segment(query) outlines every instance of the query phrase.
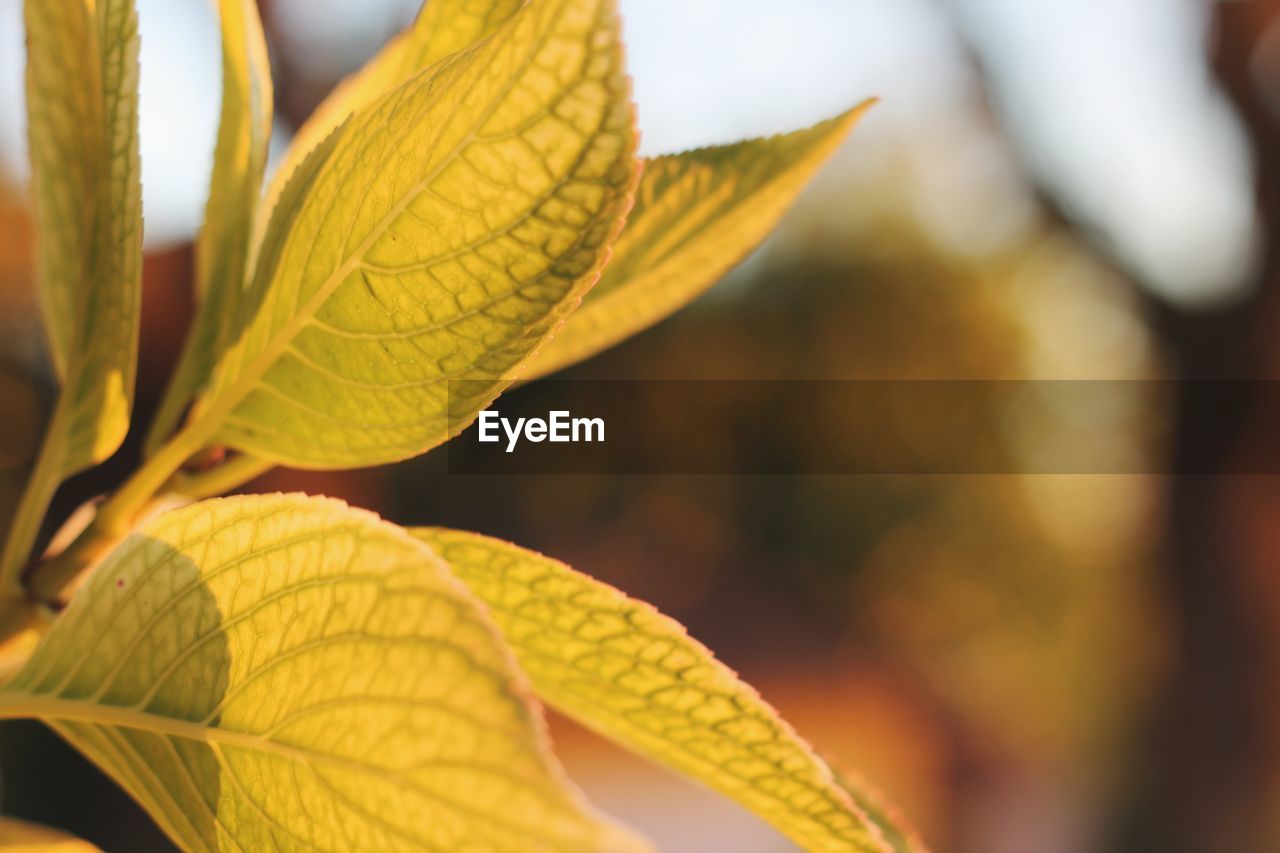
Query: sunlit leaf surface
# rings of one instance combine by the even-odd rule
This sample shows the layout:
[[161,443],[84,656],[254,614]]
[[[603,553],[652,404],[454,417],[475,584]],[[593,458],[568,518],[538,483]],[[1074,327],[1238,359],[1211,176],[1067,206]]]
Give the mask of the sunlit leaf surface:
[[266,46],[255,0],[219,0],[222,41],[223,84],[220,124],[204,224],[197,239],[195,284],[200,306],[164,399],[152,423],[147,446],[152,448],[172,431],[197,392],[205,385],[219,357],[240,327],[250,240],[270,141],[273,109],[273,94]]
[[526,369],[525,378],[546,374],[584,359],[631,336],[675,312],[713,285],[767,236],[803,188],[842,141],[866,109],[866,104],[808,129],[777,136],[694,150],[646,161],[634,208],[601,279],[563,328]]
[[835,781],[830,770],[758,694],[673,621],[613,588],[531,551],[474,534],[436,529],[414,529],[413,533],[433,547],[488,607],[541,698],[604,736],[704,783],[750,808],[810,851],[887,850],[878,829]]
[[292,175],[310,151],[350,116],[425,68],[497,31],[524,4],[526,0],[431,0],[423,5],[412,27],[391,41],[359,71],[343,82],[320,104],[295,135],[272,180],[264,206],[268,210],[274,207]]
[[136,368],[140,290],[142,230],[137,126],[138,52],[137,22],[132,0],[28,0],[24,6],[28,44],[27,95],[34,201],[38,231],[37,275],[51,358],[63,386],[62,412],[55,415],[50,440],[59,451],[45,476],[74,473],[109,456],[119,446],[128,428]]
[[274,495],[213,500],[174,511],[144,526],[99,567],[22,671],[0,695],[0,715],[40,717],[93,759],[139,800],[173,839],[187,849],[548,850],[627,849],[632,839],[590,815],[551,757],[536,708],[488,618],[442,563],[420,542],[369,514],[329,499]]
[[249,298],[260,301],[254,319],[221,363],[199,417],[214,440],[274,461],[315,468],[375,464],[417,455],[459,431],[508,384],[518,368],[572,309],[592,283],[628,208],[635,178],[634,135],[614,4],[606,0],[545,0],[527,7],[488,40],[435,65],[345,123],[281,241],[278,255],[260,266]]

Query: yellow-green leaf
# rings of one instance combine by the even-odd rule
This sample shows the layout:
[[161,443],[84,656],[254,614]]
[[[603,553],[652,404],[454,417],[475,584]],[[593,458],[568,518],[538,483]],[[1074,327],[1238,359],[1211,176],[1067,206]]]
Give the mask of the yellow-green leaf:
[[525,379],[547,374],[591,356],[639,332],[675,312],[713,285],[766,237],[818,169],[836,149],[869,105],[865,104],[805,130],[767,138],[749,140],[646,160],[630,220],[614,246],[612,260],[577,312],[525,369]]
[[36,460],[0,556],[0,584],[13,591],[56,487],[64,478],[105,459],[117,450],[128,430],[136,372],[141,285],[141,194],[138,146],[138,32],[133,0],[27,0],[24,13],[28,50],[26,83],[37,243],[37,280],[50,357],[61,386]]
[[178,447],[215,441],[275,462],[316,469],[376,464],[418,455],[456,433],[513,381],[513,375],[591,287],[630,203],[636,172],[632,115],[619,44],[619,25],[613,0],[542,0],[525,8],[492,37],[423,71],[346,122],[290,224],[274,264],[259,264],[249,299],[260,302],[253,319],[219,365],[206,400]]
[[172,511],[143,526],[104,561],[0,697],[0,715],[43,719],[132,793],[180,847],[190,850],[615,850],[633,843],[632,837],[591,815],[550,754],[539,714],[497,633],[481,608],[429,549],[392,525],[330,499],[275,495],[214,500]]
[[7,817],[0,817],[0,851],[7,853],[96,853],[98,848],[89,843],[57,830]]
[[128,428],[136,368],[142,232],[137,126],[138,48],[137,23],[132,0],[26,0],[25,15],[28,42],[27,95],[34,200],[38,233],[37,276],[52,362],[62,383],[63,415],[54,417],[60,445],[58,473],[68,475],[106,458],[119,446]]
[[273,209],[293,173],[311,151],[346,119],[423,69],[497,31],[528,0],[431,0],[423,5],[412,27],[391,41],[359,71],[340,84],[318,107],[298,131],[272,180],[263,206],[265,210]]
[[172,432],[196,393],[205,385],[219,357],[238,330],[245,287],[249,247],[271,135],[273,96],[267,51],[255,0],[219,0],[222,41],[222,95],[221,116],[204,224],[197,240],[195,282],[199,306],[180,360],[150,429],[147,444],[149,451]]
[[832,772],[759,695],[685,632],[682,626],[651,608],[556,561],[506,543],[479,535],[438,529],[417,529],[410,531],[432,547],[487,606],[537,691],[548,703],[609,738],[712,787],[754,811],[810,851],[887,850],[880,833],[833,778]]

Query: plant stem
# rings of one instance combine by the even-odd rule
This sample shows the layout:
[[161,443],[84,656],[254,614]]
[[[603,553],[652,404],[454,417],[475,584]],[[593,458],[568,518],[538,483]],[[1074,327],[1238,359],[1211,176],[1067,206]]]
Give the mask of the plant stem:
[[195,500],[199,500],[224,494],[237,488],[275,467],[275,463],[255,456],[244,454],[231,459],[206,471],[195,474],[178,473],[172,479],[169,485],[172,491]]
[[119,537],[128,532],[134,520],[147,504],[169,481],[188,459],[202,448],[205,438],[203,432],[188,428],[175,435],[102,504],[89,529],[97,528],[98,532]]
[[93,520],[65,551],[36,565],[26,579],[26,587],[38,601],[56,602],[63,590],[82,573],[96,563],[128,534],[135,519],[189,458],[200,450],[207,437],[202,430],[187,428],[174,436],[125,482],[123,486],[101,505]]
[[66,422],[70,413],[66,393],[61,393],[46,429],[39,453],[14,518],[0,558],[0,597],[22,597],[21,574],[28,560],[51,501],[62,479],[66,445]]

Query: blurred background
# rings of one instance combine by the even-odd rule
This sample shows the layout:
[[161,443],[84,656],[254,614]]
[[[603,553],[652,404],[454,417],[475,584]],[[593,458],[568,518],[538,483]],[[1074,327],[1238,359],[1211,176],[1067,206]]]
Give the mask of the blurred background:
[[[563,559],[671,613],[749,680],[836,765],[860,771],[903,809],[932,848],[957,851],[1280,850],[1280,481],[1266,476],[638,477],[451,476],[431,453],[405,466],[339,474],[273,471],[249,490],[299,489],[338,495],[403,523],[448,524],[504,537]],[[803,127],[874,94],[882,99],[764,247],[690,309],[566,376],[744,379],[1280,378],[1280,0],[621,0],[646,155]],[[205,0],[142,0],[142,143],[147,241],[140,413],[155,405],[190,311],[191,237],[201,218],[213,147],[220,80],[216,24]],[[21,0],[0,0],[0,414],[7,455],[0,455],[0,518],[13,506],[46,405],[48,384],[30,289],[31,230],[25,211]],[[1280,412],[1265,399],[1243,399],[1229,429],[1198,423],[1195,385],[1095,413],[1031,407],[963,427],[1002,435],[1015,459],[1102,421],[1119,451],[1208,472],[1240,454],[1280,451]],[[552,732],[572,774],[597,802],[675,851],[783,851],[790,845],[748,814],[553,717]],[[332,86],[413,18],[416,0],[262,0],[277,84],[278,148]],[[0,726],[0,811],[71,829],[110,850],[166,850],[166,842],[110,783],[37,725]],[[69,483],[57,500],[61,514],[113,485],[137,458],[132,443],[104,468]]]

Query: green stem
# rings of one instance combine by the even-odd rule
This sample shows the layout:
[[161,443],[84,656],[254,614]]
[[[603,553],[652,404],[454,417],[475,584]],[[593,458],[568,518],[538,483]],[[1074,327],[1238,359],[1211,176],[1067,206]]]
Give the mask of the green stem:
[[175,435],[100,506],[93,520],[64,552],[36,565],[26,580],[27,589],[40,601],[56,602],[65,588],[87,569],[94,565],[129,533],[135,520],[188,459],[200,450],[207,437],[204,430],[188,428]]
[[177,473],[169,485],[172,491],[195,500],[200,500],[221,495],[231,491],[254,479],[275,467],[275,463],[255,456],[244,454],[235,457],[206,471],[195,474]]
[[62,480],[66,446],[66,422],[70,413],[66,394],[62,392],[47,426],[40,451],[13,520],[3,551],[0,555],[0,595],[13,597],[22,595],[21,580],[22,571],[28,561],[53,496]]
[[120,537],[129,531],[135,519],[150,501],[180,469],[187,460],[201,449],[205,440],[204,430],[187,428],[174,436],[101,505],[90,528],[97,528],[99,532]]

